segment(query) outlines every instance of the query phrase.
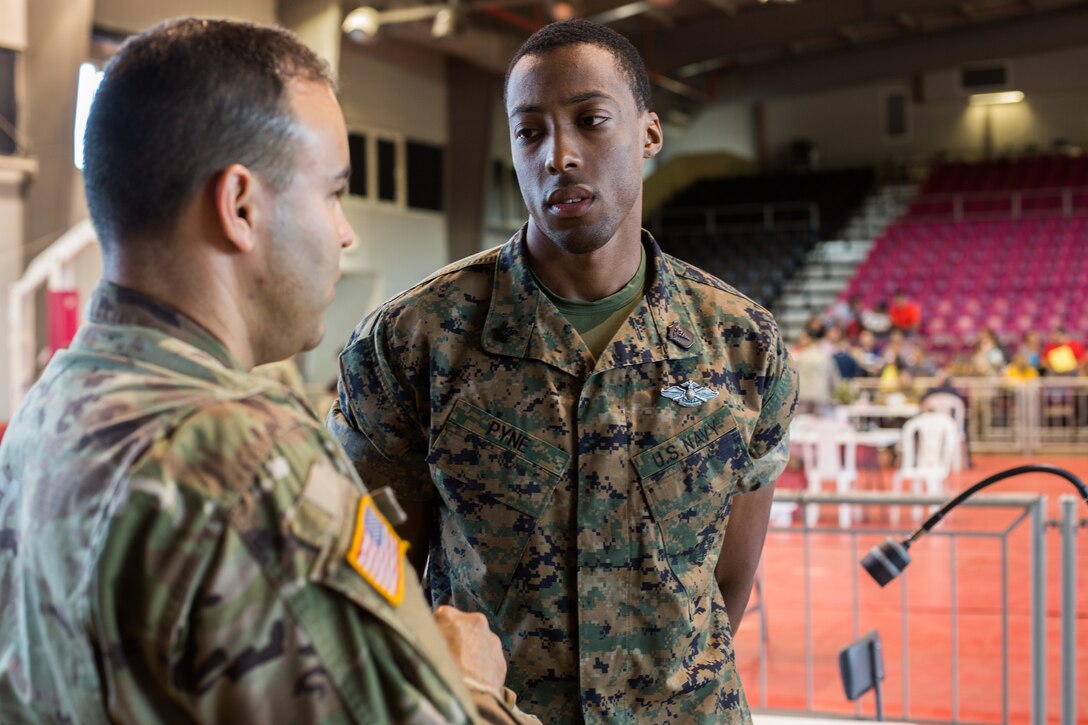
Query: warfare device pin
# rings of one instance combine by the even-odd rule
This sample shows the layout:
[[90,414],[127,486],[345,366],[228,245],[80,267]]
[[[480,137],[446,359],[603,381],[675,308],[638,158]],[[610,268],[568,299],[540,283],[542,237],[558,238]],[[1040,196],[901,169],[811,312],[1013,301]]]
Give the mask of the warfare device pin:
[[674,401],[684,407],[698,407],[717,396],[719,392],[702,386],[690,380],[679,385],[674,385],[662,389],[661,395]]

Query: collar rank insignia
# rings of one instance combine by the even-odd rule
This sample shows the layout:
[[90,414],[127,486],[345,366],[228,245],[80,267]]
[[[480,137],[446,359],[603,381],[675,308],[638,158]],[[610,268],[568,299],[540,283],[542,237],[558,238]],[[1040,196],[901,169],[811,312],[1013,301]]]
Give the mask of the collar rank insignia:
[[694,343],[694,334],[678,323],[674,322],[667,329],[667,338],[681,347],[685,349],[690,349]]
[[719,392],[709,388],[703,387],[691,380],[681,384],[662,388],[661,395],[674,401],[684,407],[698,407],[717,396]]
[[347,561],[381,596],[395,606],[401,603],[404,592],[404,555],[408,544],[402,541],[376,506],[370,495],[364,495],[359,500],[352,543],[347,554]]

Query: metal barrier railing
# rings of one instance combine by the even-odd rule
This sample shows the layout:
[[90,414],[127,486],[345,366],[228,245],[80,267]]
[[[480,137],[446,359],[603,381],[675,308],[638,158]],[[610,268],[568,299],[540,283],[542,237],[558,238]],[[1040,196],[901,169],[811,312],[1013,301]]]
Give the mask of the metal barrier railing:
[[[1062,568],[1060,609],[1061,615],[1061,708],[1063,725],[1073,725],[1077,717],[1077,630],[1076,626],[1077,608],[1077,554],[1076,545],[1079,530],[1088,525],[1088,521],[1080,518],[1082,509],[1078,506],[1079,502],[1075,497],[1066,495],[1060,498],[1061,519],[1058,523],[1061,533],[1061,564]],[[1066,576],[1067,569],[1070,575]]]
[[663,236],[666,226],[670,232],[685,231],[697,231],[708,234],[729,232],[762,231],[818,231],[820,227],[820,205],[810,201],[788,201],[786,202],[748,203],[673,209],[666,213],[658,212],[650,219],[650,229],[659,239]]
[[1088,187],[1058,187],[1052,188],[979,191],[919,195],[913,201],[907,220],[914,222],[979,221],[1001,219],[1023,219],[1071,217],[1088,211],[1087,197]]
[[[885,706],[889,716],[915,722],[980,722],[960,718],[965,704],[960,685],[960,616],[957,550],[964,539],[995,541],[1000,572],[1001,699],[999,720],[986,722],[1010,723],[1010,547],[1014,534],[1026,533],[1029,567],[1030,712],[1033,725],[1043,725],[1047,720],[1047,580],[1046,543],[1048,529],[1060,529],[1061,713],[1061,725],[1073,725],[1077,718],[1076,655],[1076,546],[1078,533],[1088,522],[1079,518],[1083,505],[1076,496],[1061,496],[1061,521],[1048,521],[1046,495],[993,494],[976,496],[962,504],[966,507],[1009,510],[1011,520],[990,530],[945,526],[930,531],[925,537],[948,542],[949,621],[951,685],[951,718],[938,720],[912,717],[911,686],[910,606],[908,594],[913,580],[932,581],[941,565],[931,551],[918,552],[911,576],[906,573],[879,594],[888,601],[897,596],[901,643],[885,642],[887,657],[901,657],[901,712]],[[866,552],[859,543],[863,539],[874,544],[886,537],[905,534],[904,530],[876,526],[863,528],[809,527],[803,514],[797,526],[771,526],[765,554],[775,551],[775,537],[802,537],[802,611],[795,611],[761,586],[763,615],[772,610],[776,618],[793,618],[804,622],[805,674],[805,712],[841,716],[845,711],[817,707],[814,699],[817,647],[813,634],[819,626],[813,611],[813,565],[811,553],[813,537],[849,536],[849,571],[835,572],[834,581],[851,582],[852,640],[861,636],[861,559]],[[775,490],[775,503],[791,503],[801,506],[849,504],[881,508],[918,505],[935,506],[944,502],[944,497],[863,492],[847,494],[811,493],[789,490]],[[752,704],[755,708],[783,710],[770,686],[768,674],[773,638],[761,631],[759,641],[758,697]],[[849,640],[820,643],[824,655],[834,657]],[[860,702],[854,705],[854,717],[863,716]],[[977,712],[979,703],[965,703]]]
[[[1055,376],[1017,383],[991,378],[956,377],[951,382],[967,401],[967,436],[973,452],[1028,453],[1074,453],[1088,450],[1088,378]],[[851,382],[855,390],[874,396],[879,393],[879,380],[872,378],[856,378]],[[924,391],[933,379],[919,379],[916,383]]]

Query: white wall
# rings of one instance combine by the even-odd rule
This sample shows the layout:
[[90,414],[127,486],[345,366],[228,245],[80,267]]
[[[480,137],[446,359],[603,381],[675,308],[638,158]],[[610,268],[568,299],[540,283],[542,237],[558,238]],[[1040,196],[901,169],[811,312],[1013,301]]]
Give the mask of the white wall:
[[1035,143],[1042,149],[1059,136],[1075,143],[1088,143],[1088,118],[1082,110],[1088,106],[1088,77],[1082,72],[1088,61],[1088,46],[1011,59],[1012,87],[1026,93],[1025,103],[987,109],[968,106],[967,99],[957,85],[958,69],[951,68],[925,74],[922,79],[922,100],[911,104],[911,133],[906,140],[889,140],[882,135],[881,96],[889,88],[905,89],[910,96],[911,78],[895,78],[879,83],[767,102],[767,134],[770,153],[782,155],[792,139],[805,137],[815,142],[824,166],[871,162],[892,157],[916,156],[925,159],[942,150],[954,155],[977,156],[983,152],[985,119],[989,112],[994,152]]
[[[883,134],[882,99],[887,91],[898,88],[912,97],[913,77],[897,77],[865,85],[766,101],[766,137],[771,160],[784,158],[791,140],[804,137],[815,142],[824,167],[876,163],[886,159],[908,157],[929,158],[939,151],[965,156],[982,155],[986,110],[968,107],[966,97],[958,87],[958,67],[926,73],[921,77],[922,101],[910,103],[910,135],[904,140],[887,139]],[[1088,46],[1009,59],[1013,88],[1026,92],[1026,101],[1020,104],[989,109],[994,151],[1031,144],[1044,148],[1055,138],[1064,138],[1074,143],[1088,144],[1088,76],[1082,71],[1088,64]],[[754,124],[750,106],[723,102],[706,108],[693,119],[686,130],[667,124],[662,161],[681,154],[726,151],[748,159],[756,157]]]
[[0,0],[0,46],[11,49],[20,50],[25,48],[27,35],[26,0]]
[[[379,287],[378,275],[374,272],[345,269],[342,277],[336,287],[336,299],[325,315],[325,336],[318,347],[302,356],[300,367],[306,381],[326,385],[338,376],[338,357],[350,335],[364,316],[362,311],[372,309],[383,300]],[[328,411],[319,411],[323,414]]]
[[[9,370],[7,332],[8,288],[17,279],[23,268],[23,221],[24,211],[23,186],[26,175],[30,170],[30,165],[7,157],[0,157],[0,421],[8,420],[12,412],[8,381]],[[0,0],[0,46],[18,51],[25,50],[27,38],[26,0]],[[18,93],[19,83],[17,79],[16,86]]]
[[[448,262],[447,234],[444,214],[410,209],[405,206],[349,196],[344,199],[345,214],[356,235],[356,243],[343,255],[343,275],[336,297],[326,316],[326,339],[319,348],[306,355],[304,369],[308,382],[325,382],[335,374],[335,357],[357,322],[382,301],[414,285]],[[401,137],[444,146],[447,142],[445,64],[443,56],[385,37],[372,46],[357,46],[345,40],[340,49],[340,99],[350,131]]]
[[[480,245],[481,250],[488,249],[505,243],[510,237],[527,219],[527,211],[522,200],[520,189],[512,180],[505,180],[499,189],[495,188],[491,162],[487,170],[487,198],[485,202],[484,233]],[[492,114],[492,128],[490,148],[490,161],[502,163],[507,169],[513,169],[509,124],[500,89],[496,94],[496,100]],[[501,79],[495,82],[501,86]]]
[[23,268],[22,256],[23,236],[23,203],[22,188],[25,172],[10,168],[8,161],[0,157],[0,329],[3,342],[0,346],[0,421],[7,421],[13,412],[10,397],[8,379],[10,373],[8,331],[8,291],[11,284],[17,280]]
[[401,133],[418,140],[441,144],[446,142],[446,106],[445,61],[441,55],[382,36],[377,43],[366,47],[344,41],[341,49],[340,66],[340,99],[349,128],[370,127]]
[[242,19],[266,23],[276,22],[276,0],[190,0],[156,0],[152,2],[145,0],[95,0],[94,20],[97,25],[113,30],[138,32],[171,17],[192,15],[197,16]]
[[673,157],[689,154],[726,151],[745,159],[754,159],[756,155],[754,132],[751,107],[745,104],[731,103],[721,103],[708,107],[694,117],[686,128],[669,123],[663,126],[664,139],[663,148],[656,161],[657,166],[663,164]]

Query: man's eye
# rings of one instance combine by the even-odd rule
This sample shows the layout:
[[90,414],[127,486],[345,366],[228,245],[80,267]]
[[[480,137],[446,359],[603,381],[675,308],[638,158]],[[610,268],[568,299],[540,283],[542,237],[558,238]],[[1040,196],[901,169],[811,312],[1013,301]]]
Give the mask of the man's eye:
[[521,140],[527,140],[535,137],[537,133],[535,129],[527,127],[522,127],[515,130],[515,137]]
[[597,115],[591,115],[589,116],[585,116],[581,118],[582,125],[592,127],[599,126],[608,120],[609,117]]

